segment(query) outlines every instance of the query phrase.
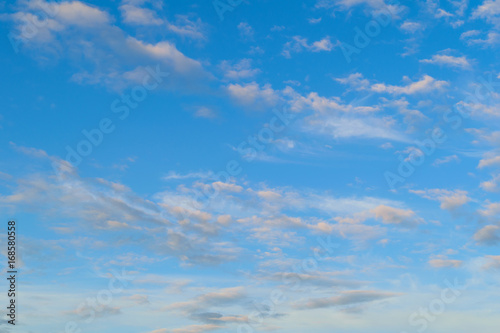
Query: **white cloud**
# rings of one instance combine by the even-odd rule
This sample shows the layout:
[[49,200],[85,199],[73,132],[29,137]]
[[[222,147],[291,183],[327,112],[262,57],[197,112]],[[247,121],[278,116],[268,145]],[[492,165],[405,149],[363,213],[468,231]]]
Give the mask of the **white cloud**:
[[433,163],[433,166],[438,166],[440,165],[449,163],[454,161],[459,162],[460,160],[458,156],[456,155],[452,155],[448,156],[444,156],[446,157],[436,159]]
[[382,98],[383,103],[384,101],[384,106],[389,107],[393,107],[397,109],[404,117],[404,122],[409,125],[409,130],[413,130],[419,123],[430,119],[420,111],[409,107],[410,103],[404,98],[397,100],[392,100],[392,101]]
[[181,328],[171,329],[158,329],[148,332],[149,333],[202,333],[210,331],[219,329],[224,328],[223,326],[214,324],[203,324],[201,325],[192,325]]
[[244,84],[229,84],[226,88],[230,96],[236,101],[240,104],[251,107],[251,106],[262,107],[267,107],[275,105],[279,101],[279,97],[276,91],[272,89],[271,85],[267,84],[261,87],[255,82]]
[[485,269],[500,269],[500,256],[498,255],[487,255],[485,258],[489,261],[482,267]]
[[321,22],[322,20],[322,18],[320,17],[318,18],[309,18],[308,21],[310,24],[317,24]]
[[218,181],[219,182],[216,182],[212,183],[212,186],[219,191],[235,192],[236,193],[243,191],[243,189],[241,186],[234,184],[230,183],[226,183]]
[[388,224],[394,224],[406,226],[414,226],[423,223],[422,219],[417,217],[415,212],[409,209],[405,209],[407,210],[381,205],[371,211],[375,216],[378,219],[382,220],[383,223]]
[[496,225],[488,225],[478,230],[474,235],[474,240],[483,245],[495,245],[500,243],[500,227]]
[[205,179],[213,176],[213,172],[193,172],[185,174],[180,174],[174,171],[170,171],[167,175],[162,178],[165,180],[180,180],[192,178]]
[[408,21],[406,21],[401,24],[400,29],[409,34],[413,34],[419,31],[423,31],[425,28],[425,27],[422,23],[418,22]]
[[331,42],[329,38],[328,37],[321,40],[313,42],[312,46],[311,44],[310,46],[310,50],[313,52],[327,51],[331,51],[332,50],[334,46]]
[[[54,62],[61,58],[73,60],[76,56],[81,68],[92,68],[92,72],[85,70],[73,74],[72,81],[88,84],[102,84],[114,90],[120,91],[132,85],[137,84],[137,80],[146,67],[152,67],[161,66],[162,71],[171,75],[162,82],[162,88],[179,89],[185,86],[192,90],[211,76],[203,69],[201,63],[184,55],[173,43],[166,41],[149,43],[128,35],[125,31],[114,25],[113,21],[108,13],[100,9],[86,5],[77,1],[48,5],[44,2],[37,2],[53,8],[57,15],[46,19],[50,24],[42,25],[37,34],[21,45],[21,50],[29,51],[32,56],[43,61],[50,59]],[[18,12],[11,15],[16,24],[15,30],[22,29],[24,23],[16,19],[37,10],[35,6],[20,7]]]
[[424,75],[422,79],[416,82],[412,82],[404,86],[387,85],[383,83],[375,84],[371,86],[371,90],[378,93],[387,93],[392,94],[399,95],[403,94],[410,95],[421,93],[427,93],[437,91],[441,91],[450,84],[445,81],[436,80],[432,77],[428,75]]
[[257,192],[258,196],[266,200],[272,200],[279,199],[282,197],[280,193],[268,190],[262,190],[264,191],[259,191]]
[[500,104],[486,104],[471,102],[473,103],[468,103],[464,101],[461,101],[456,104],[456,106],[462,109],[466,112],[470,112],[473,116],[478,117],[500,117]]
[[405,142],[408,140],[405,135],[392,128],[393,121],[389,119],[369,117],[361,117],[357,118],[349,117],[337,117],[325,115],[317,115],[306,118],[305,130],[313,133],[325,135],[338,139],[347,139],[351,138],[366,139],[372,138]]
[[143,26],[152,25],[156,25],[156,26],[164,24],[163,20],[157,17],[156,12],[150,9],[146,8],[137,7],[133,5],[129,4],[125,4],[119,7],[119,8],[122,13],[123,21],[125,23],[135,25],[145,25]]
[[244,79],[253,78],[261,72],[259,69],[252,68],[252,59],[241,59],[239,62],[232,64],[228,61],[222,61],[220,65],[219,64],[220,69],[224,72],[224,78],[231,80],[240,80]]
[[[466,129],[467,132],[472,134],[476,136],[480,141],[482,143],[487,143],[493,146],[500,145],[500,131],[491,131],[487,129],[483,129],[471,128],[470,129]],[[473,142],[478,144],[478,141]]]
[[452,210],[462,206],[472,200],[468,196],[468,192],[463,190],[454,190],[454,191],[443,189],[431,189],[429,190],[409,190],[410,193],[416,194],[424,198],[431,200],[439,201],[441,203],[440,207],[441,209]]
[[430,59],[426,59],[420,60],[420,62],[425,63],[433,64],[442,65],[453,67],[457,67],[463,69],[470,69],[471,67],[470,63],[466,57],[465,56],[457,57],[448,55],[440,54],[436,54]]
[[393,16],[393,19],[398,18],[398,14],[402,12],[405,7],[397,5],[390,4],[390,1],[386,2],[385,0],[318,0],[316,4],[316,8],[333,8],[337,10],[343,10],[347,11],[356,6],[364,5],[372,9],[374,11],[370,14],[376,15],[375,14],[381,11],[388,12]]
[[366,114],[375,113],[381,109],[377,106],[356,106],[343,103],[339,97],[324,97],[315,92],[311,92],[307,96],[303,96],[298,93],[291,87],[288,87],[284,90],[284,94],[289,97],[289,101],[292,111],[299,112],[306,110],[313,110],[319,113],[327,113],[338,112],[348,114]]
[[377,106],[366,106],[346,104],[338,97],[327,98],[319,95],[315,92],[311,92],[306,96],[302,96],[289,86],[283,92],[288,98],[291,110],[295,112],[301,112],[311,110],[315,112],[303,119],[303,125],[302,129],[307,132],[324,135],[339,139],[344,138],[374,138],[387,139],[399,141],[407,141],[407,137],[394,128],[394,120],[390,117],[381,117],[377,118],[373,114],[381,109]]
[[490,46],[498,45],[500,42],[500,33],[493,31],[486,32],[484,37],[482,38],[473,38],[473,37],[484,34],[480,31],[476,30],[471,30],[473,31],[468,31],[464,33],[461,35],[461,39],[465,41],[468,45],[477,45]]
[[283,25],[279,26],[275,25],[269,30],[274,31],[282,31],[286,29],[285,26],[281,26]]
[[310,298],[312,299],[298,301],[293,304],[293,307],[297,309],[311,309],[326,308],[344,306],[369,302],[372,302],[398,296],[401,294],[389,292],[357,290],[356,290],[354,291],[342,291],[339,296],[335,296],[320,298]]
[[237,27],[240,33],[240,37],[245,40],[252,40],[254,37],[254,30],[249,24],[245,22],[240,22]]
[[464,262],[460,260],[442,259],[431,259],[430,261],[429,259],[429,263],[432,267],[439,268],[450,268],[448,267],[456,268],[461,267],[463,263]]
[[480,18],[485,19],[488,23],[499,24],[500,22],[499,18],[500,12],[500,1],[496,0],[485,0],[482,5],[477,7],[472,14],[472,18]]
[[[3,205],[25,207],[31,211],[42,211],[51,216],[57,211],[57,215],[77,220],[77,222],[86,221],[89,226],[104,228],[134,226],[140,221],[148,222],[154,225],[170,226],[170,221],[162,216],[159,207],[137,196],[128,188],[121,184],[107,181],[103,179],[97,179],[90,184],[82,179],[76,174],[76,170],[66,162],[48,156],[47,160],[52,160],[59,169],[60,177],[45,177],[39,176],[19,180],[18,185],[11,195],[1,196],[0,201]],[[48,200],[40,200],[40,193],[44,193],[43,197]]]
[[48,5],[53,8],[53,11],[57,12],[56,18],[60,20],[63,24],[90,27],[96,27],[109,24],[111,20],[110,16],[106,12],[78,1],[71,2],[51,3]]
[[496,203],[488,203],[486,204],[484,209],[480,210],[479,211],[480,214],[484,216],[493,218],[498,215],[500,214],[500,202]]
[[193,20],[187,15],[176,15],[176,20],[174,23],[170,22],[166,23],[167,28],[172,32],[182,37],[189,38],[197,40],[206,40],[207,38],[206,25],[202,22],[200,18]]
[[387,93],[397,95],[403,95],[401,94],[409,95],[427,93],[437,91],[441,91],[450,84],[445,81],[437,80],[428,75],[424,75],[420,81],[413,82],[407,77],[402,78],[409,83],[407,85],[403,86],[388,85],[384,83],[379,83],[371,84],[368,80],[363,78],[363,75],[359,73],[354,73],[345,78],[337,78],[336,81],[343,84],[349,85],[356,90],[369,90],[378,93]]
[[342,84],[348,85],[356,89],[356,90],[360,90],[367,89],[370,85],[370,84],[369,80],[365,79],[361,73],[352,73],[354,74],[350,74],[348,77],[342,78],[335,78],[335,82],[336,81]]
[[440,8],[438,8],[436,13],[433,15],[437,18],[448,17],[453,17],[453,14],[450,13]]
[[496,192],[500,191],[500,174],[498,174],[491,179],[491,180],[483,182],[481,182],[480,187],[484,190],[490,192]]
[[194,114],[196,116],[194,117],[203,118],[214,118],[217,116],[216,114],[211,108],[205,107],[202,106],[202,107],[197,108]]
[[487,167],[495,166],[500,165],[500,155],[498,156],[489,157],[481,159],[478,165],[478,168],[481,169]]
[[320,40],[313,42],[310,45],[307,39],[300,36],[294,36],[291,41],[286,42],[283,48],[282,55],[286,57],[286,58],[290,58],[292,53],[299,53],[305,50],[311,52],[319,52],[324,51],[328,52],[337,46],[337,44],[333,44],[328,36]]
[[166,41],[159,42],[155,44],[150,44],[134,38],[132,37],[127,37],[126,43],[129,47],[154,59],[170,65],[171,68],[177,72],[182,73],[194,72],[203,70],[201,64],[197,61],[185,56],[184,54],[177,50],[176,46]]

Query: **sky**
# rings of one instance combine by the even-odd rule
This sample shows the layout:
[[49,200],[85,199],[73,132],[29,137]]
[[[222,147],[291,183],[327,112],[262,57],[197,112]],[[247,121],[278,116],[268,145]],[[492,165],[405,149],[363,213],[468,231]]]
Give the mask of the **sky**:
[[[172,1],[144,0],[76,1],[14,0],[0,3],[0,154],[0,214],[5,222],[15,218],[18,228],[18,316],[15,328],[2,319],[0,332],[188,333],[221,332],[457,333],[474,331],[496,333],[500,324],[500,127],[500,75],[498,49],[500,45],[500,0],[419,0],[413,1],[365,0],[255,1],[237,0]],[[3,232],[0,241],[3,276],[7,274],[7,237]],[[8,299],[2,290],[2,305]]]

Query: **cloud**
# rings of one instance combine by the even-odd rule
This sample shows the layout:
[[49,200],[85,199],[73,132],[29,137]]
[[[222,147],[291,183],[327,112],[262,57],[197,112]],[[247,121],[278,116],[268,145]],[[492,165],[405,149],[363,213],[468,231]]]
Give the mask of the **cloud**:
[[90,312],[95,310],[95,316],[99,318],[107,317],[115,315],[118,315],[122,313],[120,308],[101,304],[97,305],[91,305],[87,303],[82,303],[85,305],[79,307],[75,310],[68,312],[83,318],[87,317]]
[[468,192],[463,190],[454,190],[454,191],[443,189],[431,189],[429,190],[409,190],[410,193],[416,194],[424,198],[431,200],[439,201],[441,203],[440,207],[441,209],[452,210],[462,206],[472,200],[468,196]]
[[130,296],[124,297],[124,299],[132,301],[138,304],[150,304],[148,295],[135,294]]
[[433,15],[437,18],[449,17],[453,17],[454,15],[440,8],[438,8],[436,13]]
[[301,120],[301,130],[310,133],[317,135],[321,135],[338,139],[363,139],[372,138],[387,139],[406,142],[407,140],[406,136],[395,128],[395,120],[388,116],[384,117],[377,117],[375,114],[382,109],[376,105],[364,106],[345,103],[338,97],[324,97],[315,92],[311,92],[304,97],[289,86],[283,92],[290,106],[290,110],[294,112],[299,112],[314,111],[311,115],[307,116]]
[[484,19],[488,22],[497,25],[500,23],[499,17],[500,13],[500,1],[496,0],[485,0],[482,5],[478,6],[472,13],[472,18],[480,18]]
[[[484,33],[480,31],[476,30],[472,30],[466,32],[461,35],[461,39],[465,41],[469,45],[482,45],[486,47],[489,46],[494,46],[500,44],[500,34],[494,31],[484,32]],[[472,38],[479,35],[483,35],[483,38]]]
[[345,272],[335,272],[321,271],[307,274],[305,273],[300,273],[285,271],[280,271],[267,274],[267,273],[258,279],[260,280],[283,282],[285,280],[299,279],[302,285],[310,286],[319,289],[325,289],[330,290],[334,289],[357,288],[367,284],[368,282],[356,280],[349,278],[345,278],[343,279],[339,278]]
[[[435,91],[443,91],[449,84],[449,82],[437,80],[428,75],[424,75],[420,81],[410,82],[407,85],[403,86],[388,85],[384,83],[379,83],[371,84],[368,80],[363,78],[363,75],[359,73],[355,73],[345,78],[336,79],[337,82],[351,86],[356,90],[368,90],[377,93],[387,93],[395,95],[410,95],[427,93]],[[410,79],[406,76],[402,78],[406,81],[410,81]]]
[[286,29],[285,26],[279,25],[281,26],[275,25],[272,27],[271,27],[270,31],[282,31]]
[[449,156],[444,156],[446,157],[436,159],[433,163],[433,166],[437,166],[449,163],[454,161],[459,162],[460,160],[458,156],[456,155],[451,155]]
[[470,38],[474,36],[480,35],[481,33],[481,31],[477,30],[470,30],[461,34],[460,39],[465,40]]
[[199,71],[203,70],[200,62],[187,57],[179,51],[177,49],[174,45],[166,41],[159,42],[155,44],[150,44],[129,36],[126,40],[126,44],[130,49],[154,59],[170,65],[169,67],[180,73],[186,73]]
[[41,158],[48,159],[49,155],[43,150],[31,147],[20,146],[16,144],[13,142],[9,142],[10,146],[17,151],[18,151],[28,156],[34,157],[37,158]]
[[348,77],[342,78],[335,78],[335,82],[336,81],[342,84],[351,86],[357,90],[362,90],[367,89],[370,85],[370,84],[369,80],[365,79],[361,73],[352,73],[354,74],[350,74]]
[[169,21],[165,19],[159,18],[154,10],[140,6],[143,2],[135,3],[131,3],[126,3],[119,7],[122,14],[123,22],[130,25],[147,26],[155,26],[165,28],[165,27],[171,32],[177,35],[185,38],[189,38],[197,40],[207,40],[206,31],[206,25],[198,18],[195,20],[190,19],[188,15],[175,15],[175,21]]
[[394,16],[393,19],[398,18],[397,15],[403,11],[405,7],[403,6],[390,4],[390,0],[389,3],[384,0],[318,0],[316,4],[316,8],[324,8],[328,9],[333,8],[336,10],[340,10],[347,11],[354,7],[363,5],[373,10],[370,14],[374,15],[382,11],[387,12]]
[[[50,156],[45,158],[46,164],[53,162],[56,169],[56,175],[50,172],[18,178],[17,185],[12,187],[12,193],[0,196],[0,206],[9,208],[15,211],[21,210],[36,213],[40,216],[53,219],[57,216],[81,230],[88,231],[94,230],[114,232],[129,236],[104,243],[109,246],[119,244],[124,245],[130,243],[139,244],[157,255],[177,257],[182,264],[216,265],[236,259],[242,250],[231,242],[219,239],[217,235],[223,224],[210,223],[215,217],[209,212],[193,209],[194,196],[179,200],[179,192],[173,193],[164,192],[155,195],[154,201],[143,198],[122,184],[99,178],[81,178],[70,164]],[[234,184],[215,183],[215,186],[221,189],[220,198],[223,193],[238,193],[242,189]],[[170,174],[171,178],[183,178],[177,174]],[[202,250],[208,247],[212,248],[210,252]],[[42,160],[40,167],[47,167]]]
[[203,325],[194,325],[188,326],[184,328],[173,329],[170,333],[201,333],[210,331],[222,328],[222,326],[213,324],[205,324]]
[[309,49],[313,52],[327,51],[331,51],[333,49],[334,45],[333,45],[328,37],[326,37],[321,40],[313,42],[312,45],[310,45]]
[[49,216],[55,215],[87,222],[91,226],[107,229],[108,228],[125,227],[129,225],[134,226],[140,221],[165,226],[170,225],[170,221],[162,217],[159,207],[147,200],[143,199],[135,194],[127,187],[119,183],[111,182],[98,178],[90,182],[86,181],[78,176],[75,169],[68,163],[52,157],[46,157],[47,162],[51,161],[58,167],[59,177],[54,176],[46,177],[39,175],[18,179],[16,187],[10,195],[0,196],[0,204],[10,206],[22,207],[26,210]]
[[309,299],[310,300],[296,302],[293,307],[297,309],[304,310],[345,306],[362,303],[372,302],[394,297],[399,296],[400,294],[391,292],[371,291],[364,291],[361,290],[357,291],[348,291],[342,292],[337,296],[330,297]]
[[111,20],[109,14],[95,7],[93,7],[78,1],[72,1],[74,2],[46,3],[50,7],[52,7],[52,11],[57,13],[56,18],[66,25],[72,25],[88,27],[95,27],[109,24]]
[[282,198],[281,194],[273,191],[267,190],[262,190],[264,191],[259,191],[257,192],[258,196],[266,200],[273,200],[280,199]]
[[125,4],[119,7],[122,14],[124,24],[125,23],[135,25],[145,25],[143,26],[152,25],[156,25],[156,26],[164,24],[163,20],[157,17],[156,12],[150,9],[138,7],[130,4]]
[[473,116],[480,117],[485,117],[483,116],[489,117],[493,116],[494,117],[500,117],[500,111],[499,109],[500,105],[498,104],[489,105],[480,103],[468,103],[464,101],[461,101],[456,104],[458,109],[470,111]]
[[316,114],[305,119],[304,130],[308,132],[328,136],[337,139],[371,139],[390,140],[402,142],[408,142],[406,136],[393,128],[393,120],[389,118],[361,117],[357,117],[339,116],[323,114]]
[[239,80],[253,78],[261,72],[260,69],[256,69],[252,68],[252,59],[243,59],[238,62],[233,64],[228,61],[223,61],[218,67],[223,71],[225,79],[234,80]]
[[223,314],[215,312],[204,312],[200,313],[196,313],[189,316],[190,318],[191,319],[202,322],[206,323],[215,324],[228,323],[241,322],[245,322],[249,319],[248,318],[247,316],[224,316]]
[[244,291],[244,287],[232,287],[230,288],[225,288],[214,291],[200,295],[188,301],[184,302],[180,302],[174,303],[168,306],[167,305],[167,309],[180,310],[186,311],[190,313],[195,313],[208,307],[229,307],[233,305],[242,301],[246,297]]
[[470,69],[471,65],[469,61],[465,56],[457,57],[449,55],[439,54],[435,54],[437,55],[433,55],[431,59],[424,59],[419,61],[423,63],[442,65],[451,67],[455,67],[463,69]]
[[493,217],[499,214],[500,214],[500,202],[496,203],[488,203],[485,205],[485,209],[479,211],[480,214],[487,217]]
[[464,261],[459,260],[441,259],[433,259],[428,261],[430,262],[429,263],[432,267],[437,268],[458,268],[462,266],[463,262]]
[[240,186],[235,184],[230,183],[226,183],[218,181],[219,182],[216,182],[212,183],[212,186],[219,191],[224,191],[237,193],[243,191],[243,187]]
[[423,31],[425,29],[425,25],[419,22],[407,21],[406,21],[401,24],[400,29],[409,34],[414,34],[419,31]]
[[495,166],[500,165],[500,155],[498,156],[493,156],[495,157],[481,159],[478,165],[478,168],[481,169],[487,167]]
[[[470,129],[466,129],[467,132],[472,134],[477,137],[480,141],[474,141],[474,143],[478,143],[480,142],[489,144],[493,146],[500,145],[500,131],[491,131],[487,129],[468,128]],[[493,156],[492,154],[489,155]]]
[[310,45],[307,39],[300,36],[294,36],[291,41],[286,42],[283,48],[282,55],[286,57],[286,58],[290,58],[292,53],[299,53],[305,50],[311,52],[320,52],[324,51],[328,52],[337,46],[337,44],[333,44],[328,36],[320,40],[313,42]]
[[213,172],[192,172],[185,174],[180,174],[174,171],[170,171],[167,175],[162,178],[165,180],[180,180],[192,178],[196,178],[205,179],[213,176]]
[[217,116],[215,112],[211,109],[207,107],[201,107],[197,108],[194,114],[195,117],[200,118],[207,118],[209,119],[214,118]]
[[435,79],[428,75],[424,75],[420,81],[409,83],[408,85],[404,86],[387,85],[382,83],[375,84],[371,86],[371,90],[378,93],[387,93],[397,95],[403,94],[408,95],[427,93],[437,91],[441,91],[450,84],[445,81],[440,81]]
[[204,324],[202,325],[193,325],[187,326],[183,328],[171,329],[159,329],[148,332],[150,333],[201,333],[219,329],[223,328],[223,326],[212,324]]
[[497,176],[493,176],[493,177],[491,180],[483,182],[480,183],[480,187],[484,190],[488,192],[496,192],[500,191],[500,174],[495,175]]
[[489,261],[482,267],[485,269],[500,269],[500,255],[487,255],[485,258]]
[[409,125],[409,130],[415,129],[416,125],[422,122],[430,119],[420,111],[409,107],[410,103],[404,98],[397,100],[392,100],[392,101],[382,98],[385,107],[392,107],[397,109],[404,117],[404,122]]
[[500,243],[500,227],[496,225],[488,225],[477,231],[474,235],[474,240],[482,245],[496,245]]
[[[45,18],[36,34],[20,45],[20,49],[30,53],[33,57],[42,62],[50,61],[55,62],[61,59],[72,59],[78,56],[79,70],[72,77],[72,81],[84,84],[100,84],[119,91],[133,85],[137,85],[139,80],[143,78],[144,69],[148,66],[161,66],[162,70],[171,74],[163,83],[163,87],[171,89],[177,89],[188,86],[194,89],[201,81],[211,78],[199,61],[190,58],[179,51],[174,43],[164,40],[156,42],[147,42],[131,36],[125,31],[113,24],[111,16],[103,10],[89,6],[78,1],[55,3],[50,4],[41,0],[37,2],[49,7],[57,14],[50,18]],[[36,13],[36,6],[20,6],[19,11],[10,15],[15,24],[14,30],[21,33],[26,22],[19,18]]]
[[267,84],[262,86],[255,82],[243,84],[230,84],[226,86],[227,91],[232,98],[239,104],[244,105],[248,107],[254,107],[261,108],[268,107],[276,105],[279,100],[279,97],[276,91],[272,89],[271,85]]
[[320,18],[309,18],[308,21],[310,24],[317,24],[321,22],[322,21],[322,17],[318,17]]
[[306,110],[313,110],[320,114],[334,112],[348,114],[358,114],[373,113],[381,109],[377,106],[356,106],[344,103],[339,97],[331,97],[331,98],[320,96],[317,92],[312,92],[305,96],[299,95],[292,87],[288,87],[284,90],[284,94],[289,97],[289,102],[292,111],[299,112]]
[[378,219],[382,220],[383,223],[388,224],[396,224],[406,226],[414,226],[422,223],[423,221],[422,219],[417,217],[415,212],[411,210],[407,210],[381,205],[371,211],[375,216]]
[[254,36],[254,30],[248,23],[244,22],[240,22],[237,27],[240,33],[240,37],[244,40],[253,40]]
[[207,26],[202,22],[200,18],[192,19],[187,15],[175,15],[176,19],[175,22],[167,22],[166,25],[169,30],[179,36],[186,38],[190,38],[196,40],[207,40]]

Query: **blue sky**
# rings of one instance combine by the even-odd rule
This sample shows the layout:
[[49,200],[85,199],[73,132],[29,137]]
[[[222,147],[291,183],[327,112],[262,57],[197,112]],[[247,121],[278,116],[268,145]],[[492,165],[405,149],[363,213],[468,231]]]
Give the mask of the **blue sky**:
[[[500,71],[497,67],[500,41],[500,1],[435,0],[417,1],[361,0],[274,1],[158,1],[154,0],[66,1],[23,0],[0,4],[1,37],[0,124],[0,209],[4,218],[19,221],[21,267],[18,326],[0,323],[3,332],[191,333],[214,332],[332,332],[354,333],[471,332],[497,333],[499,324],[500,214]],[[5,257],[5,239],[0,240]]]

